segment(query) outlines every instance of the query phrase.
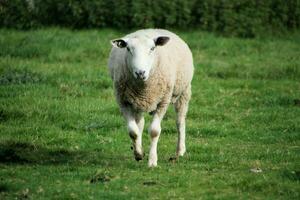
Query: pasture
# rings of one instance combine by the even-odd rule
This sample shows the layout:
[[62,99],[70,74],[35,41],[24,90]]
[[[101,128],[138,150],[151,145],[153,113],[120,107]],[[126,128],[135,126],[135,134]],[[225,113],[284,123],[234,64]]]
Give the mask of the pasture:
[[[300,199],[300,32],[279,36],[271,36],[252,39],[228,38],[200,31],[175,31],[189,44],[194,56],[195,73],[192,85],[192,98],[187,119],[187,154],[174,163],[168,159],[175,154],[177,138],[174,109],[170,107],[162,123],[162,132],[158,146],[158,167],[153,169],[147,168],[147,157],[140,162],[136,162],[130,149],[131,145],[126,126],[114,98],[112,83],[107,71],[107,60],[111,45],[108,41],[126,34],[112,29],[71,31],[67,29],[50,28],[30,31],[0,30],[0,199],[175,199]],[[147,155],[149,148],[149,136],[146,131],[151,117],[147,115],[143,140],[144,149]]]

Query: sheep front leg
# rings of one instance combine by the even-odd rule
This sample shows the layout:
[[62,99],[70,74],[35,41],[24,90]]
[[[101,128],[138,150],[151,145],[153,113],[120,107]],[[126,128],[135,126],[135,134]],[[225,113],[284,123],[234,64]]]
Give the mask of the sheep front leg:
[[142,135],[144,124],[144,119],[141,113],[135,113],[128,109],[122,109],[122,111],[127,122],[127,126],[129,135],[132,140],[134,155],[136,160],[138,161],[143,159],[142,140]]
[[150,167],[156,167],[158,158],[157,157],[157,146],[159,138],[161,131],[161,120],[162,120],[164,115],[166,112],[168,105],[168,103],[162,105],[164,105],[164,106],[159,108],[155,113],[153,119],[153,120],[148,130],[149,133],[151,138],[151,143],[149,156],[148,165]]
[[139,129],[139,133],[137,138],[135,147],[136,151],[134,151],[136,161],[137,159],[141,160],[143,157],[144,156],[142,146],[142,135],[144,127],[144,125],[145,121],[143,116],[140,112],[139,114],[136,114],[136,118],[135,118],[137,125]]
[[156,167],[157,165],[157,148],[158,140],[160,135],[161,129],[161,124],[160,126],[161,120],[161,119],[156,113],[153,118],[153,120],[148,130],[151,138],[151,143],[149,157],[148,166],[151,167]]

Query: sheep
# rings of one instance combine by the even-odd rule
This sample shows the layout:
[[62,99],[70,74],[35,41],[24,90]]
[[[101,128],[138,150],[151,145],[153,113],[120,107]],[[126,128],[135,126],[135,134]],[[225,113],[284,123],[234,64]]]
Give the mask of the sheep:
[[178,134],[178,140],[176,153],[176,157],[183,156],[186,151],[185,140],[185,120],[191,95],[191,84],[194,70],[192,54],[187,44],[177,35],[169,31],[161,29],[143,29],[117,39],[111,40],[112,48],[110,53],[108,65],[111,77],[113,81],[116,100],[127,123],[129,135],[132,140],[134,155],[137,161],[143,159],[142,136],[145,121],[142,113],[150,113],[154,117],[148,130],[151,139],[151,143],[148,164],[149,167],[157,167],[157,146],[161,131],[161,122],[165,114],[170,103],[174,104],[176,115],[176,122]]

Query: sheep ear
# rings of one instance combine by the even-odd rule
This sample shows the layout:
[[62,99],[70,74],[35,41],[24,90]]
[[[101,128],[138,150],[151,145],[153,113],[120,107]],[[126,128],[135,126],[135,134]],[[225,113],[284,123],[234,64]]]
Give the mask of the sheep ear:
[[115,40],[111,40],[111,43],[114,47],[121,48],[127,47],[127,41],[124,39],[113,39]]
[[162,46],[166,44],[170,39],[169,37],[165,36],[162,36],[158,37],[155,39],[154,40],[156,46]]

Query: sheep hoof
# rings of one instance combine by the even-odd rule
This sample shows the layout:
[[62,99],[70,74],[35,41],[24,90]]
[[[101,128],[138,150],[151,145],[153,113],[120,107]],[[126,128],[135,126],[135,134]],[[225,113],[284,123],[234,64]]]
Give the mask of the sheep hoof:
[[169,162],[175,163],[177,161],[178,157],[179,156],[173,156],[175,157],[170,157],[169,160]]
[[157,167],[157,155],[152,155],[151,157],[151,153],[149,156],[148,165],[150,168],[155,167]]
[[135,157],[135,160],[138,161],[142,160],[142,157]]
[[138,161],[139,161],[143,159],[143,155],[145,154],[141,154],[135,151],[134,152],[135,160]]
[[157,167],[157,162],[152,162],[154,163],[150,162],[148,163],[148,167],[152,168]]
[[182,148],[176,151],[178,152],[176,153],[178,157],[179,156],[184,156],[184,155],[186,151],[185,147]]

